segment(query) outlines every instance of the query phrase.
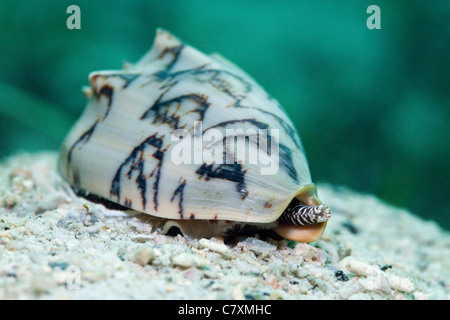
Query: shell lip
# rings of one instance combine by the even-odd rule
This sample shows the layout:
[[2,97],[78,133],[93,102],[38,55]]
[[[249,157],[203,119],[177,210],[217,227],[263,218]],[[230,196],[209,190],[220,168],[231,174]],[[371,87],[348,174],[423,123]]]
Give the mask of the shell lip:
[[[313,242],[319,239],[323,233],[327,225],[327,221],[316,224],[303,226],[295,226],[280,222],[274,229],[276,233],[284,238],[295,241],[304,242]],[[314,206],[323,205],[317,195],[317,187],[313,184],[309,184],[301,189],[294,197],[294,198],[298,200],[304,204],[310,206]]]
[[286,239],[301,242],[313,242],[318,240],[322,235],[326,227],[327,222],[323,222],[319,224],[310,225],[306,226],[296,226],[284,224],[279,224],[274,230],[277,234]]
[[317,189],[315,185],[313,184],[309,184],[302,188],[294,197],[304,204],[310,206],[314,206],[321,205],[322,203],[318,197],[317,193]]

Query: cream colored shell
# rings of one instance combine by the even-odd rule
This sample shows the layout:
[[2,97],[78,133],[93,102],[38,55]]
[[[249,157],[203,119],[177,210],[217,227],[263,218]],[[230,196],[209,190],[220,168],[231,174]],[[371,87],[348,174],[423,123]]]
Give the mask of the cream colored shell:
[[[305,155],[298,135],[292,123],[278,102],[269,95],[249,76],[237,67],[218,55],[206,55],[179,40],[166,31],[158,30],[153,47],[140,61],[121,70],[92,72],[89,76],[91,88],[86,91],[89,99],[86,109],[64,141],[59,160],[59,169],[62,175],[74,188],[88,192],[130,208],[156,216],[172,219],[214,219],[266,223],[277,219],[292,199],[306,186],[312,184]],[[227,129],[279,129],[279,171],[272,175],[261,175],[261,164],[238,163],[228,164],[203,163],[197,164],[174,164],[171,156],[176,143],[170,138],[175,129],[186,129],[193,133],[195,121],[201,121],[203,134],[213,128],[223,132]],[[249,138],[249,152],[256,150],[255,140]],[[233,151],[226,151],[233,157]]]

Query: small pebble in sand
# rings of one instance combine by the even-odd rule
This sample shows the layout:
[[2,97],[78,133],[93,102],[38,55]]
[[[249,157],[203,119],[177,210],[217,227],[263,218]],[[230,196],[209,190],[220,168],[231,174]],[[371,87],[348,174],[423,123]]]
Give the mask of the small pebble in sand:
[[408,293],[412,292],[414,289],[414,285],[410,279],[391,275],[388,275],[387,277],[390,287],[395,290],[402,291]]
[[132,261],[142,266],[144,266],[150,263],[156,256],[155,252],[154,252],[153,248],[146,246],[142,246],[136,251]]
[[214,251],[226,256],[230,255],[231,253],[230,249],[224,244],[219,243],[214,241],[203,238],[199,240],[198,244],[199,248],[206,248],[212,251]]
[[172,256],[171,260],[174,265],[183,268],[197,267],[201,267],[209,265],[210,263],[208,260],[200,256],[194,254],[183,253],[176,255]]
[[376,267],[370,265],[363,262],[357,261],[348,261],[346,266],[349,271],[357,275],[366,277],[376,273],[380,272],[380,269]]
[[0,230],[0,245],[2,244],[4,245],[9,244],[12,240],[12,238],[10,234],[6,232],[1,232]]

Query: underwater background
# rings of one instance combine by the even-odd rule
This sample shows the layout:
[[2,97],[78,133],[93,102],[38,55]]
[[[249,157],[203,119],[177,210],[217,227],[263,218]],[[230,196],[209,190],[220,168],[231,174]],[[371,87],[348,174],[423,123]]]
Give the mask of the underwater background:
[[[420,216],[437,221],[443,227],[450,231],[450,23],[450,2],[440,0],[418,1],[348,1],[228,0],[218,1],[196,0],[136,1],[19,1],[1,0],[0,8],[0,159],[20,151],[58,150],[65,135],[84,109],[86,101],[80,87],[87,85],[88,72],[105,69],[120,69],[124,61],[135,62],[151,47],[157,26],[166,29],[187,43],[206,53],[218,52],[247,72],[283,105],[297,127],[307,154],[313,181],[346,186],[364,193],[374,193],[387,202],[410,210]],[[66,22],[70,15],[66,11],[70,5],[79,5],[81,12],[81,29],[68,30]],[[369,29],[365,23],[370,16],[366,11],[369,5],[378,5],[381,11],[381,29]]]

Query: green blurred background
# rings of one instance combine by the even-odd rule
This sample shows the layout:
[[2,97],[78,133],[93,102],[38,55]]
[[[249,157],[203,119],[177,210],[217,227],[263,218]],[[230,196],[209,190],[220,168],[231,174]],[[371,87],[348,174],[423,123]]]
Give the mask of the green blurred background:
[[[414,1],[286,1],[244,0],[88,1],[17,1],[1,0],[0,9],[0,158],[22,151],[57,150],[63,138],[86,105],[80,88],[87,83],[88,73],[95,70],[121,68],[123,61],[135,62],[151,47],[156,27],[163,27],[205,53],[218,52],[248,72],[284,106],[297,126],[307,153],[313,180],[347,186],[365,193],[374,193],[389,203],[406,208],[425,218],[435,220],[446,229],[450,229],[450,160],[449,126],[450,120],[450,26],[450,2],[442,0]],[[373,3],[381,8],[381,30],[368,30],[366,8]],[[68,30],[66,9],[73,3],[81,8],[81,30]]]

